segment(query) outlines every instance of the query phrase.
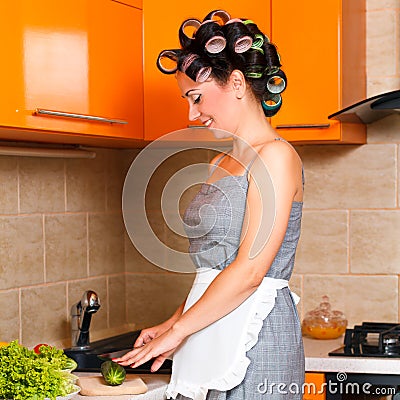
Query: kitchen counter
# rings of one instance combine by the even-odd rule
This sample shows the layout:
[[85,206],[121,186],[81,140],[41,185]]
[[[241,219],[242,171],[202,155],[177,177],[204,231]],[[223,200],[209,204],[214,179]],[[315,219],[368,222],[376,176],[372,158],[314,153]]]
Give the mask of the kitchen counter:
[[[305,358],[305,366],[306,372],[342,372],[351,373],[400,375],[400,359],[393,359],[373,357],[352,357],[328,356],[329,352],[342,346],[343,342],[343,337],[332,340],[320,340],[304,337]],[[157,375],[139,375],[148,386],[148,392],[141,395],[105,396],[90,397],[77,395],[75,399],[100,400],[165,400],[164,394],[166,386],[169,380],[169,375]],[[77,373],[78,376],[88,376],[93,375],[96,373]]]
[[[146,375],[141,373],[140,378],[147,384],[148,390],[146,393],[137,395],[129,395],[107,396],[87,396],[77,395],[72,399],[91,400],[117,400],[164,400],[165,398],[164,394],[167,384],[169,381],[169,375],[159,374],[150,374]],[[88,373],[78,372],[74,375],[81,376],[99,376],[101,373]]]
[[329,352],[343,346],[343,337],[332,340],[320,340],[304,337],[303,339],[306,357],[305,364],[305,368],[307,372],[340,372],[353,373],[376,374],[389,374],[400,375],[400,358],[363,357],[354,357],[328,356]]

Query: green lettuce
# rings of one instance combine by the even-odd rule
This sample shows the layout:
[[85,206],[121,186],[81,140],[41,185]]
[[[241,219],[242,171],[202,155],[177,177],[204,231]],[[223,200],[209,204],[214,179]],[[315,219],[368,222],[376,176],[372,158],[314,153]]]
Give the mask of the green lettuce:
[[70,360],[64,353],[63,350],[48,346],[46,347],[42,346],[40,354],[37,354],[33,351],[19,344],[18,341],[13,341],[8,345],[0,348],[0,399],[31,400],[43,400],[47,398],[54,400],[58,396],[65,396],[74,391],[75,376],[63,369],[71,365]]

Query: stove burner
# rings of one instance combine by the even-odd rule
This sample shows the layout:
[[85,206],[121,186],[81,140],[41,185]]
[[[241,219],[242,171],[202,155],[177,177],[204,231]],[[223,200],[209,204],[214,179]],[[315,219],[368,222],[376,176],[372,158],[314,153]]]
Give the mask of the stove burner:
[[399,345],[400,343],[399,336],[390,334],[384,337],[383,338],[383,343],[386,345]]
[[400,355],[400,339],[398,335],[392,334],[388,334],[385,336],[383,336],[383,340],[384,354],[393,355]]
[[332,352],[328,355],[359,357],[389,357],[400,358],[400,324],[392,323],[381,323],[365,322],[361,325],[357,325],[352,329],[347,329],[345,335],[343,347]]

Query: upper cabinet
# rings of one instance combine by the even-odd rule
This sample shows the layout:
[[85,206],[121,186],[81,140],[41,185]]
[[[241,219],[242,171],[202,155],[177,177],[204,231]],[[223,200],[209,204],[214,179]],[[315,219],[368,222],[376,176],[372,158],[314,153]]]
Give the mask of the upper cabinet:
[[156,68],[156,61],[159,54],[162,50],[179,48],[178,31],[181,24],[185,19],[194,18],[202,20],[209,12],[218,8],[226,11],[234,18],[246,18],[254,20],[267,35],[270,31],[271,17],[269,0],[261,2],[256,8],[253,3],[240,0],[222,0],[217,3],[212,0],[207,0],[195,2],[186,2],[179,0],[174,0],[170,2],[159,2],[152,0],[143,0],[144,32],[144,125],[145,139],[153,140],[167,133],[187,127],[191,123],[188,118],[188,108],[187,100],[181,97],[174,75],[164,75]]
[[169,132],[185,128],[189,125],[187,101],[181,97],[174,75],[164,75],[156,67],[157,56],[162,50],[179,48],[178,31],[181,23],[188,18],[200,19],[216,8],[225,9],[232,17],[253,19],[278,47],[283,67],[288,77],[288,86],[283,95],[283,107],[270,121],[283,137],[294,143],[365,143],[365,125],[328,119],[330,115],[365,98],[365,0],[295,1],[265,0],[255,8],[253,3],[240,0],[222,0],[217,4],[212,0],[198,2],[141,0],[71,0],[64,2],[49,0],[0,1],[0,34],[3,39],[1,49],[2,61],[0,79],[0,139],[11,140],[102,145],[109,147],[138,147]]
[[[228,11],[232,17],[246,17],[255,20],[277,46],[281,56],[282,67],[288,78],[288,86],[283,95],[283,105],[280,111],[271,119],[271,123],[283,137],[296,144],[307,143],[366,143],[366,128],[364,124],[346,123],[328,119],[330,114],[365,98],[366,89],[365,66],[365,0],[331,0],[327,2],[309,0],[305,2],[272,0],[263,3],[256,9],[252,3],[226,0],[218,5]],[[160,50],[179,48],[178,29],[183,20],[190,17],[202,18],[211,10],[215,8],[215,3],[207,0],[196,3],[185,3],[180,1],[174,6],[169,3],[157,3],[153,0],[144,0],[143,6],[144,16],[144,125],[145,139],[152,140],[174,130],[185,128],[188,124],[188,107],[185,100],[181,98],[174,76],[163,75],[156,67],[156,60]]]
[[141,0],[111,0],[114,1],[135,7],[141,9],[142,9],[143,3],[143,1]]
[[130,143],[134,139],[143,139],[143,89],[142,66],[142,11],[128,4],[140,4],[136,1],[88,0],[71,0],[67,2],[58,2],[51,0],[3,1],[0,5],[0,33],[3,38],[1,50],[3,63],[0,78],[0,139],[74,143],[101,144]]
[[283,137],[294,143],[366,143],[366,128],[364,124],[346,123],[328,119],[329,115],[348,106],[364,99],[366,94],[365,59],[365,0],[331,0],[324,2],[319,0],[289,1],[272,0],[272,40],[278,47],[281,58],[282,67],[288,78],[288,85],[282,96],[283,100],[282,108],[271,120],[273,125]]

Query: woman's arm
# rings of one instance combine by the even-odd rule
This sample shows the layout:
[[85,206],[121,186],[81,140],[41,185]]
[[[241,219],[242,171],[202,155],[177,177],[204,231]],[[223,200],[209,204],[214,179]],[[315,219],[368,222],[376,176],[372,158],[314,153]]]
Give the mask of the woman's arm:
[[133,347],[140,347],[161,335],[173,326],[173,325],[179,318],[182,315],[186,299],[177,309],[171,317],[162,323],[152,327],[146,328],[141,331],[139,336],[136,340]]
[[[137,366],[157,356],[163,357],[174,349],[187,337],[223,317],[236,308],[252,294],[262,282],[280,247],[285,235],[293,201],[301,185],[301,163],[295,151],[285,143],[277,141],[263,147],[259,154],[259,158],[253,163],[247,198],[247,204],[242,239],[237,258],[216,277],[202,296],[193,306],[180,316],[168,331],[142,348],[135,350],[116,360],[122,364]],[[254,246],[260,236],[260,221],[264,220],[263,213],[272,213],[274,223],[268,239],[262,248],[258,243],[254,257],[249,256],[254,252]],[[275,200],[275,209],[271,210],[270,195],[268,186],[265,165],[272,180],[274,192],[272,195]],[[154,369],[159,364],[156,359]]]

